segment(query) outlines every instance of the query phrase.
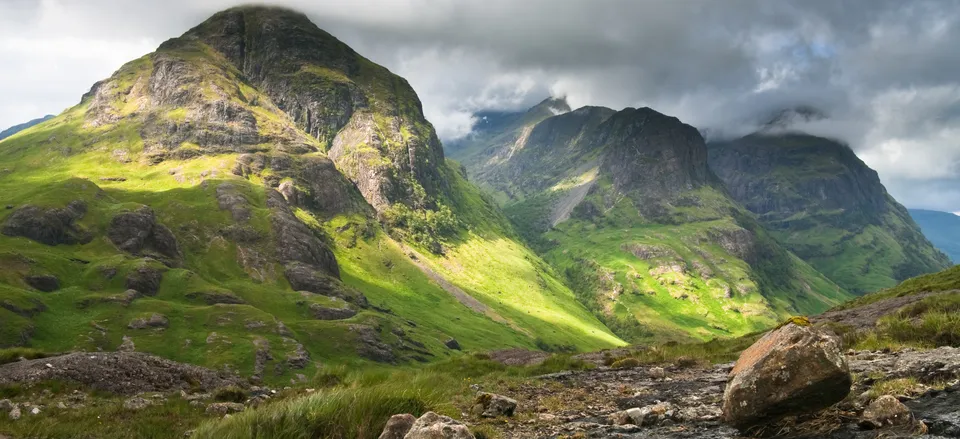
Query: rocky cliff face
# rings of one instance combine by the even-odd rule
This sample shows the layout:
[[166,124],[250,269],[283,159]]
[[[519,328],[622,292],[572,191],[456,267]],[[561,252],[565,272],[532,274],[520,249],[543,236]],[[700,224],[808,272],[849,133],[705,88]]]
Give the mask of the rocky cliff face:
[[648,108],[617,110],[598,107],[586,107],[544,119],[536,108],[527,116],[513,116],[511,123],[494,124],[459,149],[470,177],[503,203],[506,213],[525,237],[568,277],[579,299],[621,335],[631,339],[705,337],[712,333],[744,333],[778,318],[778,313],[821,311],[847,294],[773,241],[753,217],[730,198],[719,179],[708,168],[706,143],[695,128]]
[[747,208],[789,248],[845,288],[857,292],[867,292],[891,286],[904,279],[945,268],[948,260],[925,239],[905,209],[886,192],[876,172],[863,163],[848,146],[828,139],[797,133],[778,134],[762,133],[730,141],[711,144],[709,150],[709,166],[725,184],[733,197]]

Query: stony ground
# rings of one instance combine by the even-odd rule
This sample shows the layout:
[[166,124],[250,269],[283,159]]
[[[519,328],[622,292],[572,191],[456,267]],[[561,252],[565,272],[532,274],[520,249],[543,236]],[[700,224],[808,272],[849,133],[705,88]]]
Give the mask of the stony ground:
[[[731,363],[709,367],[640,367],[620,370],[601,367],[593,370],[552,374],[518,384],[507,385],[502,389],[492,389],[518,401],[517,416],[508,420],[483,420],[473,415],[464,415],[475,424],[485,424],[500,432],[504,439],[559,438],[613,438],[630,439],[653,438],[738,438],[740,433],[719,423],[721,401]],[[788,419],[761,432],[769,437],[852,438],[896,437],[898,433],[887,431],[866,431],[857,426],[860,414],[872,398],[871,388],[881,382],[898,379],[909,384],[894,394],[908,405],[928,429],[927,437],[960,437],[960,349],[946,347],[931,351],[873,352],[867,351],[847,352],[847,359],[856,380],[848,399],[819,415]],[[646,417],[643,426],[614,424],[612,419],[619,411],[645,407],[654,414]]]

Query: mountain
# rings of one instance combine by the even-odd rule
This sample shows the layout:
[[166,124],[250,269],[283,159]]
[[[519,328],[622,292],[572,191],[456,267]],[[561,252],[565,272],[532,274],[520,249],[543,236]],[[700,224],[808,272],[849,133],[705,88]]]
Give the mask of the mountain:
[[894,286],[901,281],[918,275],[939,271],[949,266],[949,260],[925,238],[907,210],[888,194],[875,171],[862,162],[848,146],[829,139],[798,133],[777,134],[761,132],[733,140],[709,144],[709,163],[712,170],[724,183],[732,196],[754,214],[778,241],[846,290],[859,294]]
[[939,249],[948,255],[953,262],[960,261],[960,217],[953,213],[916,209],[910,209],[909,212],[911,216],[919,226],[925,236]]
[[730,198],[720,180],[708,169],[706,143],[695,128],[648,108],[616,110],[599,107],[585,107],[560,114],[546,114],[541,107],[554,104],[547,100],[527,114],[511,114],[498,120],[496,130],[482,130],[450,153],[465,165],[471,179],[494,196],[526,239],[558,270],[565,274],[581,301],[619,335],[629,340],[709,338],[749,333],[771,324],[787,314],[820,312],[851,296],[776,243],[747,211]]
[[455,355],[456,349],[481,350],[507,347],[582,350],[619,346],[624,343],[583,307],[550,266],[525,246],[500,210],[465,179],[461,168],[447,161],[433,128],[424,117],[418,97],[408,83],[315,26],[301,13],[271,7],[243,7],[225,10],[94,85],[79,104],[38,127],[0,142],[0,247],[0,347],[27,346],[49,352],[135,350],[276,382],[312,372],[321,364],[427,361]]
[[2,131],[0,131],[0,140],[7,138],[21,131],[39,124],[55,117],[52,115],[48,115],[41,118],[34,119],[25,123],[16,125]]

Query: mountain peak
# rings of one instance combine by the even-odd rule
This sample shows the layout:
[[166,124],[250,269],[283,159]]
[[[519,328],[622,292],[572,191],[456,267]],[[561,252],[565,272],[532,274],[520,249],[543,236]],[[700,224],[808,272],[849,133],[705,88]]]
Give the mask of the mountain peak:
[[812,122],[827,119],[829,116],[824,112],[814,107],[805,105],[801,105],[795,107],[782,109],[778,111],[773,112],[762,125],[760,131],[777,131],[789,129],[796,124]]
[[565,97],[549,97],[527,111],[529,113],[549,112],[553,115],[557,115],[572,111],[572,109],[567,102]]

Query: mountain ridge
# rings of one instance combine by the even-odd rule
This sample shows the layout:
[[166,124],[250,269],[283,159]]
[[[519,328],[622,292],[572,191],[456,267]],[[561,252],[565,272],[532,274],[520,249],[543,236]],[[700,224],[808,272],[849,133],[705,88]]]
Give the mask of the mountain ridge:
[[750,215],[729,198],[721,182],[708,168],[706,145],[696,128],[648,108],[613,110],[600,107],[586,107],[548,118],[513,116],[528,123],[511,126],[504,132],[477,138],[478,142],[450,152],[454,159],[462,158],[472,178],[499,201],[522,235],[553,265],[565,273],[582,301],[622,336],[635,340],[654,338],[681,339],[685,337],[705,338],[725,333],[747,333],[785,314],[827,309],[848,295],[773,241]]
[[904,207],[888,194],[877,173],[860,160],[849,146],[833,140],[801,133],[770,133],[760,132],[734,140],[710,143],[710,166],[729,189],[731,194],[748,209],[786,246],[843,287],[853,292],[864,293],[890,287],[905,279],[947,268],[947,260],[924,237]]
[[56,116],[50,115],[46,115],[46,116],[39,118],[34,119],[24,123],[15,125],[4,130],[0,131],[0,140],[10,137],[19,132],[32,127],[55,117]]

